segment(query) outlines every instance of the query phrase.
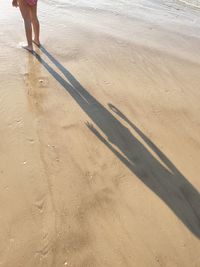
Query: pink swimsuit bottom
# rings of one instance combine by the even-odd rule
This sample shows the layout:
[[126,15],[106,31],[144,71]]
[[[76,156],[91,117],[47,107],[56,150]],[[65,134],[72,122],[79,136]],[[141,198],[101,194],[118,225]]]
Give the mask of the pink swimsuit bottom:
[[27,4],[30,6],[35,6],[37,4],[37,0],[26,0]]

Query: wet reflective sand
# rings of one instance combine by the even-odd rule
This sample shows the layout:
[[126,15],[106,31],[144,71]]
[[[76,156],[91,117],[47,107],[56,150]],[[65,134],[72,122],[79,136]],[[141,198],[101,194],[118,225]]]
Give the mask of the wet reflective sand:
[[0,16],[0,152],[0,267],[68,266],[98,267],[107,266],[154,267],[158,266],[175,267],[200,267],[200,183],[199,179],[200,137],[200,94],[199,89],[200,73],[200,21],[198,8],[182,4],[178,1],[92,1],[62,1],[45,1],[39,1],[39,11],[42,29],[42,49],[35,48],[34,56],[22,50],[19,45],[24,39],[23,24],[18,11],[12,8],[7,0],[1,3]]

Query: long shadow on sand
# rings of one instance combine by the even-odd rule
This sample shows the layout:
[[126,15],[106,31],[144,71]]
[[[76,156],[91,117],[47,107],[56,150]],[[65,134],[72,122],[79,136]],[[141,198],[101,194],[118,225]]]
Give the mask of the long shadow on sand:
[[[90,123],[85,123],[91,132],[113,152],[123,164],[127,167],[147,186],[158,196],[163,200],[174,213],[197,238],[200,238],[200,194],[193,186],[179,171],[173,164],[145,134],[140,131],[119,109],[111,104],[108,104],[110,111],[107,109],[86,90],[66,68],[43,47],[40,47],[41,51],[47,56],[50,61],[64,76],[64,78],[47,63],[41,56],[36,53],[33,54],[45,68],[63,87],[72,97],[93,122],[102,132],[106,137],[106,138]],[[160,161],[156,159],[140,141],[132,134],[130,130],[126,127],[115,117],[117,115],[132,127],[148,146],[159,157]],[[111,112],[116,113],[114,117]]]

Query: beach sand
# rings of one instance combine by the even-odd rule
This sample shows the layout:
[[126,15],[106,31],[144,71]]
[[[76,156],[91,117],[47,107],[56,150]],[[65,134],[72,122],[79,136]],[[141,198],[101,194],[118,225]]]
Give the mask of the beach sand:
[[200,113],[200,28],[199,10],[191,7],[171,1],[136,1],[129,6],[127,2],[118,1],[114,6],[110,5],[95,6],[95,2],[78,2],[73,5],[68,1],[39,1],[39,12],[42,30],[42,47],[33,55],[21,49],[19,43],[24,40],[23,24],[18,11],[10,6],[10,1],[2,1],[0,13],[0,135],[0,267],[58,267],[62,266],[81,267],[200,267],[200,261]]

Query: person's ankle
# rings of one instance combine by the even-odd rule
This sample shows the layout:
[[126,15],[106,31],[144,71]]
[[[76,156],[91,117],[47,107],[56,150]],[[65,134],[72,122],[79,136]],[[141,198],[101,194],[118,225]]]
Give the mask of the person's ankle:
[[38,46],[42,45],[40,44],[40,40],[38,39],[34,39],[33,42],[35,44]]
[[40,40],[38,38],[34,38],[34,41],[38,43],[40,43]]

